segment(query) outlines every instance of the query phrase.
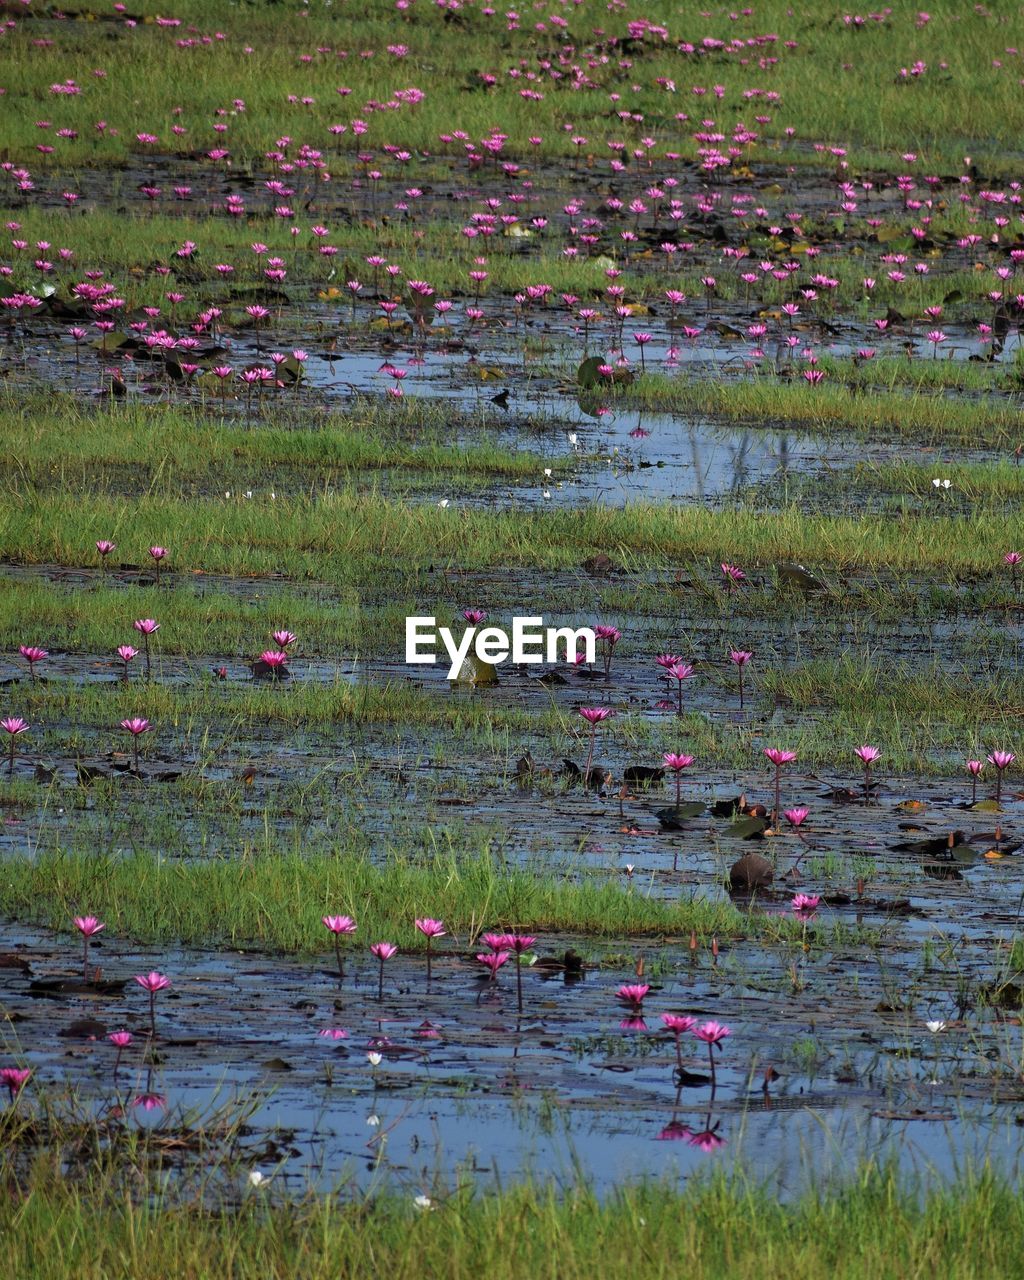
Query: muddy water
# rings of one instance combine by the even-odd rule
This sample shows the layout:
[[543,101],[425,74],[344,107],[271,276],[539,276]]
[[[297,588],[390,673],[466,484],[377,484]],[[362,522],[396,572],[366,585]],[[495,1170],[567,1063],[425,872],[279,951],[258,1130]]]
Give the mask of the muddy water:
[[[575,945],[590,965],[580,981],[525,969],[523,1014],[516,1011],[514,976],[504,969],[495,985],[481,980],[464,943],[447,939],[428,987],[422,957],[397,957],[386,965],[384,999],[378,1003],[376,964],[353,948],[344,983],[321,962],[179,950],[140,953],[109,937],[92,951],[106,978],[128,978],[124,993],[103,997],[32,998],[31,980],[74,970],[70,947],[42,934],[7,925],[1,933],[4,948],[31,964],[30,973],[7,972],[3,1007],[36,1079],[29,1093],[44,1087],[57,1099],[68,1080],[100,1115],[118,1098],[128,1103],[129,1125],[179,1127],[183,1109],[202,1113],[235,1097],[254,1101],[241,1160],[292,1187],[387,1179],[413,1193],[444,1194],[461,1168],[484,1180],[515,1178],[528,1170],[565,1179],[582,1172],[604,1191],[626,1176],[684,1177],[710,1160],[744,1163],[791,1195],[814,1176],[847,1168],[862,1154],[892,1155],[905,1166],[951,1174],[958,1161],[984,1154],[1013,1175],[1022,1142],[1013,1119],[1024,1093],[999,1057],[1019,1048],[1020,1028],[971,1009],[960,1020],[942,967],[924,975],[897,945],[875,955],[726,945],[717,965],[670,942],[645,951],[657,967],[642,1027],[626,1028],[614,995],[638,949],[627,942],[599,947],[577,939],[540,940],[543,956]],[[711,1093],[705,1047],[690,1036],[682,1044],[687,1083],[677,1089],[673,1076],[674,1050],[657,1017],[665,1009],[726,1021],[733,1032],[716,1058],[717,1088]],[[171,975],[174,987],[158,997],[157,1065],[145,1068],[146,998],[130,977],[154,967]],[[126,1025],[136,1036],[114,1080],[114,1049],[101,1037]],[[94,1019],[93,1040],[66,1034],[82,1018]],[[962,973],[985,963],[966,943],[960,962]],[[148,1111],[134,1102],[144,1094],[160,1094],[167,1104]],[[933,1035],[922,1024],[928,1018],[946,1018],[947,1030]],[[343,1028],[347,1038],[328,1041],[318,1032]],[[761,1084],[768,1065],[778,1073],[765,1094]],[[894,983],[902,993],[902,1008],[892,1006]]]

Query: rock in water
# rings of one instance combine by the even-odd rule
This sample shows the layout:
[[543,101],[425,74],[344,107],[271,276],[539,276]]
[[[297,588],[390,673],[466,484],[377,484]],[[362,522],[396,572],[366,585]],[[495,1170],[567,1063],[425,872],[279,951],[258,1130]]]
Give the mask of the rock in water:
[[735,890],[749,891],[764,888],[771,884],[774,876],[774,870],[771,863],[759,853],[749,853],[737,860],[730,869],[730,885]]

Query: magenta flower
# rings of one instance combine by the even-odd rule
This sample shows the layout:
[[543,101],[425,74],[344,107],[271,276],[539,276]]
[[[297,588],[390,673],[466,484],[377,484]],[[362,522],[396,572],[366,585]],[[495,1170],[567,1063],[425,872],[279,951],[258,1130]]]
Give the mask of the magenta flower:
[[101,572],[105,574],[105,567],[106,557],[116,549],[116,545],[112,540],[102,539],[96,541],[95,545],[96,549],[100,556]]
[[677,715],[681,717],[683,713],[683,688],[686,681],[693,678],[696,673],[693,665],[684,661],[678,661],[666,668],[664,677],[666,681],[673,680],[677,681],[677,703],[676,707]]
[[621,638],[621,631],[616,627],[605,624],[599,624],[594,627],[595,638],[602,642],[602,652],[605,680],[609,678],[614,649]]
[[809,810],[806,806],[801,806],[788,809],[784,812],[784,816],[791,826],[796,827],[801,826],[808,816]]
[[128,680],[128,665],[137,655],[138,651],[131,645],[124,644],[117,647],[116,653],[123,663],[123,679]]
[[680,806],[681,773],[694,763],[695,757],[685,754],[668,752],[663,754],[663,760],[664,766],[675,774],[676,794],[676,808]]
[[171,981],[167,976],[157,971],[151,971],[147,974],[135,976],[135,980],[149,995],[150,1021],[150,1041],[155,1040],[155,999],[156,993],[171,986]]
[[348,1034],[347,1030],[340,1028],[323,1028],[318,1033],[319,1037],[335,1041],[347,1038]]
[[687,1139],[689,1145],[697,1148],[703,1152],[708,1153],[717,1150],[725,1144],[726,1140],[717,1133],[714,1128],[709,1127],[702,1131],[691,1133]]
[[140,1108],[147,1112],[163,1109],[166,1105],[166,1096],[153,1092],[147,1092],[136,1097],[133,1101],[133,1106]]
[[661,1021],[674,1035],[678,1036],[693,1029],[696,1024],[696,1019],[688,1015],[678,1015],[670,1013],[661,1014]]
[[984,766],[983,762],[976,760],[968,760],[966,763],[967,770],[971,777],[972,785],[972,795],[971,804],[974,805],[977,801],[977,784],[978,778],[983,770]]
[[150,637],[158,631],[160,624],[152,619],[138,619],[133,622],[133,627],[143,636],[146,674],[147,681],[151,676],[151,662]]
[[1013,753],[999,750],[995,750],[987,756],[987,761],[993,765],[997,771],[996,794],[995,799],[997,806],[1001,801],[1001,792],[1003,772],[1015,761],[1016,757]]
[[613,715],[612,709],[605,707],[580,707],[577,712],[591,725],[591,734],[587,760],[584,772],[584,787],[588,786],[591,770],[596,740],[596,730],[598,724]]
[[430,983],[432,974],[432,947],[433,939],[447,935],[441,920],[430,918],[415,918],[415,928],[426,938],[427,972],[427,982]]
[[780,779],[781,769],[786,765],[795,761],[797,757],[795,752],[774,748],[765,748],[763,753],[775,767],[774,790],[774,808],[772,818],[773,825],[777,827],[781,810],[780,801]]
[[510,958],[510,953],[506,951],[479,953],[476,956],[477,961],[490,971],[490,981],[495,981],[498,969],[504,966]]
[[151,727],[150,722],[145,717],[133,717],[120,721],[120,727],[132,735],[135,774],[139,774],[139,739],[142,734],[150,731]]
[[323,925],[333,936],[340,981],[344,979],[343,961],[340,946],[341,937],[356,932],[357,926],[356,921],[348,915],[329,915],[322,918]]
[[744,710],[744,675],[745,667],[750,661],[753,655],[750,651],[732,650],[728,653],[730,661],[737,667],[738,673],[740,712]]
[[12,776],[14,766],[16,747],[16,740],[19,735],[27,731],[30,727],[29,723],[21,717],[7,717],[0,720],[0,729],[9,735],[9,750],[8,773]]
[[12,1105],[31,1076],[31,1069],[3,1068],[0,1072],[0,1083],[8,1088],[10,1098]]
[[383,991],[384,962],[394,956],[398,951],[397,945],[386,941],[379,941],[370,945],[371,953],[378,959],[379,969],[378,1002],[382,1001]]
[[700,1040],[711,1045],[716,1045],[732,1034],[730,1028],[715,1021],[709,1021],[694,1029],[693,1034]]
[[625,984],[619,987],[616,993],[616,998],[620,1001],[631,1006],[636,1013],[641,1012],[643,1002],[650,990],[650,985],[645,983],[636,983],[634,984]]
[[869,801],[871,764],[881,756],[880,748],[868,745],[863,745],[854,749],[854,754],[862,761],[864,768],[864,800],[865,806]]
[[816,912],[821,900],[819,895],[798,893],[792,898],[791,909],[797,917],[805,920],[810,918]]
[[471,624],[476,625],[486,620],[487,616],[486,611],[474,608],[468,608],[462,611],[464,619]]
[[694,1036],[708,1044],[709,1059],[712,1079],[711,1085],[713,1098],[716,1087],[716,1074],[714,1054],[714,1049],[717,1045],[721,1052],[721,1042],[731,1034],[731,1029],[715,1021],[709,1021],[693,1029]]
[[162,546],[154,545],[149,548],[149,554],[155,563],[156,579],[157,585],[159,585],[160,576],[161,562],[168,556],[168,550]]
[[86,981],[88,981],[89,974],[88,965],[89,939],[102,931],[106,926],[93,916],[74,917],[73,922],[76,929],[82,934],[83,942],[83,974]]
[[272,638],[275,643],[282,650],[286,649],[296,642],[298,636],[286,629],[281,629],[272,632]]
[[741,583],[746,580],[746,574],[741,568],[733,564],[723,562],[720,566],[721,571],[725,585],[732,591]]
[[19,652],[29,665],[30,675],[33,681],[36,677],[35,668],[36,664],[46,659],[49,655],[48,651],[40,647],[23,645],[19,647]]
[[134,1037],[128,1030],[120,1030],[112,1033],[108,1034],[107,1038],[117,1049],[113,1071],[115,1084],[122,1054],[125,1048],[129,1047],[133,1042]]
[[678,1015],[670,1013],[663,1013],[660,1020],[674,1036],[677,1060],[677,1069],[681,1077],[683,1066],[681,1050],[681,1036],[685,1033],[691,1031],[696,1024],[696,1019],[688,1015]]
[[678,655],[667,653],[656,655],[655,661],[656,665],[666,669],[673,667],[682,663],[683,659]]
[[286,670],[289,659],[289,655],[282,650],[266,650],[259,655],[258,661],[268,667],[272,675],[277,678]]

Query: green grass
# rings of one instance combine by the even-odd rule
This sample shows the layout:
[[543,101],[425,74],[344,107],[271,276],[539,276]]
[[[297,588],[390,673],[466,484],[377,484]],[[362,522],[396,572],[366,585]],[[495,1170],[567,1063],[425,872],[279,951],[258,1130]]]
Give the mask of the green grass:
[[309,954],[330,951],[333,941],[320,922],[323,914],[343,912],[357,917],[362,939],[388,937],[407,949],[419,949],[424,941],[414,928],[415,917],[443,918],[455,944],[465,948],[487,926],[515,927],[541,934],[570,933],[598,937],[688,935],[742,937],[751,929],[786,937],[789,922],[745,917],[725,900],[656,900],[607,882],[576,883],[555,873],[516,868],[488,852],[462,857],[440,853],[421,862],[392,849],[384,866],[350,853],[263,855],[250,861],[169,862],[149,853],[120,857],[66,852],[34,859],[7,858],[0,870],[0,913],[9,918],[66,929],[72,916],[87,910],[107,921],[110,932],[146,943],[179,943],[195,946],[259,945],[272,952]]
[[[934,170],[958,173],[965,150],[1007,171],[1021,120],[1014,56],[1004,53],[1013,28],[1001,27],[998,14],[937,0],[929,24],[918,28],[912,8],[858,30],[843,25],[841,13],[771,0],[733,21],[724,8],[682,24],[676,6],[662,0],[645,5],[643,16],[670,28],[668,42],[649,35],[622,67],[614,51],[607,60],[585,58],[595,44],[594,27],[621,37],[633,15],[592,2],[566,15],[569,28],[538,35],[531,20],[510,32],[502,9],[490,16],[468,7],[451,17],[434,7],[413,6],[398,19],[390,3],[367,4],[358,13],[296,4],[220,12],[216,20],[227,39],[179,50],[191,18],[201,35],[214,32],[208,7],[194,0],[176,7],[185,25],[168,31],[151,23],[160,6],[147,0],[135,8],[150,18],[131,30],[119,23],[22,20],[6,38],[11,157],[39,164],[117,162],[146,149],[134,140],[141,128],[161,136],[155,152],[229,146],[236,168],[254,160],[282,133],[301,137],[329,153],[379,145],[382,138],[415,151],[443,151],[440,134],[462,129],[477,140],[499,123],[510,139],[504,155],[574,155],[571,132],[588,136],[582,154],[607,159],[606,135],[633,142],[650,131],[665,147],[693,155],[691,136],[703,115],[713,114],[727,136],[738,119],[756,128],[764,141],[747,149],[755,158],[782,145],[781,159],[823,160],[799,149],[806,139],[840,142],[860,158],[901,173],[909,165],[900,154],[912,146]],[[576,94],[541,74],[541,99],[528,102],[504,72],[523,58],[532,70],[539,52],[573,43],[596,91]],[[743,63],[723,53],[699,59],[679,55],[677,40],[754,38],[770,31],[779,38]],[[428,90],[422,103],[377,120],[364,106],[412,83]],[[334,121],[349,122],[361,112],[370,120],[369,134],[333,139],[326,129]],[[47,87],[74,73],[85,91],[79,98],[50,98]],[[708,95],[698,111],[689,90],[695,84],[708,88],[718,78],[727,90],[721,102]],[[643,121],[621,123],[608,96],[615,89]],[[44,104],[56,157],[36,153]],[[749,86],[780,94],[776,103],[752,103],[742,96]],[[898,72],[919,58],[929,65],[926,75],[906,83]],[[73,143],[55,138],[56,129],[70,124],[80,129]],[[178,142],[170,134],[171,123],[183,123],[189,132]],[[410,49],[403,59],[385,52],[396,41]],[[496,73],[496,86],[484,90],[480,72]],[[676,94],[658,86],[659,76],[677,81]],[[214,120],[229,124],[226,136],[213,133]],[[313,97],[311,104],[288,103],[288,95]],[[351,99],[336,97],[339,84],[352,88]],[[100,134],[92,126],[102,116],[110,127]],[[99,81],[89,74],[98,65],[109,73]],[[770,119],[754,126],[759,104]],[[682,109],[692,118],[681,126],[674,116]],[[787,125],[796,131],[795,147],[784,136]],[[179,119],[169,116],[175,104],[187,108]],[[232,109],[234,98],[245,99],[244,113]],[[354,56],[362,49],[375,50],[372,60]],[[527,144],[530,135],[543,137],[539,149]],[[52,47],[38,47],[39,36],[50,36]],[[354,52],[345,59],[334,56],[338,47]]]
[[625,402],[654,410],[691,411],[772,426],[792,424],[822,432],[888,432],[894,440],[956,444],[972,449],[995,448],[1011,451],[1024,437],[1019,410],[1004,397],[983,395],[970,399],[928,393],[922,386],[912,387],[906,393],[865,390],[836,381],[809,387],[798,376],[794,382],[780,381],[771,375],[735,382],[651,373],[620,394]]
[[282,573],[294,579],[356,584],[380,573],[417,572],[427,567],[572,569],[600,552],[628,568],[731,561],[762,570],[790,560],[839,571],[854,569],[953,574],[995,572],[1005,551],[1024,541],[1024,518],[1015,512],[995,521],[983,513],[956,520],[911,513],[899,524],[878,516],[805,515],[795,506],[771,513],[637,503],[617,510],[596,504],[570,509],[499,511],[412,505],[378,495],[341,490],[313,499],[302,497],[273,501],[268,494],[197,501],[153,495],[133,498],[22,489],[10,494],[0,514],[0,539],[9,558],[24,564],[93,565],[96,539],[109,537],[138,562],[155,542],[170,548],[177,571],[263,576]]
[[511,1280],[578,1280],[595,1275],[651,1280],[683,1274],[696,1280],[752,1280],[784,1272],[790,1279],[897,1280],[937,1273],[959,1280],[1014,1274],[1024,1239],[1024,1208],[1014,1186],[986,1172],[966,1172],[950,1184],[907,1180],[891,1169],[865,1163],[844,1183],[825,1184],[792,1201],[780,1204],[773,1187],[740,1177],[710,1174],[678,1188],[666,1183],[620,1189],[603,1201],[583,1187],[560,1194],[549,1184],[538,1183],[475,1196],[468,1186],[433,1195],[434,1208],[417,1210],[412,1191],[355,1199],[308,1196],[281,1206],[272,1189],[249,1195],[238,1213],[213,1213],[191,1206],[167,1206],[159,1197],[134,1203],[99,1179],[78,1183],[41,1172],[25,1191],[8,1186],[0,1204],[0,1222],[10,1274],[21,1280],[138,1280],[289,1280],[386,1275],[394,1280],[420,1280],[425,1273],[458,1279],[496,1274]]

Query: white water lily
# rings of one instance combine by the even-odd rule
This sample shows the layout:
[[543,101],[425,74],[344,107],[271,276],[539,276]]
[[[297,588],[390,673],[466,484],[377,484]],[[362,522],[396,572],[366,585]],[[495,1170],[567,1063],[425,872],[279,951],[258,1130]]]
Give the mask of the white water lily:
[[930,1020],[925,1023],[926,1028],[933,1034],[939,1033],[945,1030],[947,1025],[945,1021],[939,1020]]
[[254,1169],[249,1172],[248,1179],[250,1186],[257,1188],[263,1185],[267,1180],[266,1176],[258,1169]]
[[415,1197],[413,1203],[418,1209],[425,1210],[434,1208],[432,1200],[426,1195],[420,1194]]
[[437,503],[439,508],[444,509],[448,508],[450,504],[450,499],[443,499]]
[[372,1114],[367,1117],[366,1124],[371,1127],[379,1127],[381,1122],[379,1116],[375,1114]]
[[935,488],[941,488],[945,490],[949,490],[951,486],[951,482],[948,478],[942,479],[933,477],[932,484]]
[[377,1051],[369,1051],[367,1054],[367,1058],[370,1064],[375,1067],[379,1065],[382,1061],[382,1054]]

